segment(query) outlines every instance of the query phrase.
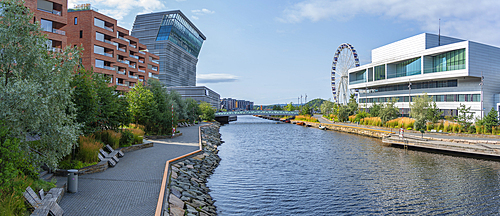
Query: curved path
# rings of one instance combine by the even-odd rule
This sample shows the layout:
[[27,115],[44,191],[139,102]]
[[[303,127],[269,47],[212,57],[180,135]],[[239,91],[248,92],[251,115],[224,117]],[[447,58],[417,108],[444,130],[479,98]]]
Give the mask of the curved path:
[[73,194],[67,192],[59,204],[65,212],[65,216],[72,215],[154,215],[163,176],[166,161],[199,149],[199,129],[200,125],[184,128],[179,128],[183,135],[172,139],[148,140],[154,142],[154,147],[148,148],[126,153],[116,166],[103,172],[79,176],[78,188],[78,192]]

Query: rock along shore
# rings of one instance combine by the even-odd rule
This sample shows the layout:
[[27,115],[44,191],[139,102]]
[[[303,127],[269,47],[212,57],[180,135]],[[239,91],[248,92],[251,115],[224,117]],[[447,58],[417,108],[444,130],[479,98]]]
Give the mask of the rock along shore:
[[209,126],[201,127],[202,151],[195,156],[177,161],[171,165],[171,172],[168,186],[169,192],[168,197],[169,211],[169,215],[184,215],[199,216],[218,215],[214,204],[215,200],[209,195],[210,190],[206,185],[207,179],[213,172],[221,160],[217,154],[218,152],[217,147],[223,143],[220,138],[219,127],[221,126],[217,123],[213,123]]

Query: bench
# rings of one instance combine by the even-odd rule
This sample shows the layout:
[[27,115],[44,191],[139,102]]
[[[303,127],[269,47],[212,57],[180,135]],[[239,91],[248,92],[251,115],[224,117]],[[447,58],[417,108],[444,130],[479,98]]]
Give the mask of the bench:
[[117,163],[119,162],[119,160],[115,152],[115,155],[113,155],[109,154],[102,149],[99,149],[99,151],[103,157],[104,156],[105,158],[109,158],[113,160]]
[[120,158],[124,156],[124,153],[120,150],[114,150],[109,144],[105,146],[106,150],[110,152],[108,155],[115,156],[115,155],[119,157]]
[[41,198],[41,200],[38,196],[33,190],[32,188],[28,186],[23,194],[26,200],[31,207],[35,209],[31,215],[34,216],[48,216],[46,215],[62,216],[64,212],[58,204],[62,197],[64,192],[63,188],[53,188],[45,195],[43,189],[39,191]]
[[109,166],[113,167],[116,166],[116,162],[112,159],[110,158],[106,158],[101,155],[101,153],[98,153],[98,157],[100,161],[107,161]]

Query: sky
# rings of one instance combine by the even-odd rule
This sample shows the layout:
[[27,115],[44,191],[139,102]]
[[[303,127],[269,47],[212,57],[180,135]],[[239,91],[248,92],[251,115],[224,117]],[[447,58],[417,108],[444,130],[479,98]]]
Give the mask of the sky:
[[206,86],[220,94],[221,98],[233,98],[252,101],[257,104],[297,103],[298,97],[307,95],[307,101],[317,98],[328,99],[333,98],[330,83],[331,66],[335,50],[343,43],[350,43],[357,51],[361,65],[371,63],[371,50],[402,39],[426,32],[438,34],[439,24],[443,35],[474,41],[500,47],[500,1],[496,0],[473,1],[465,0],[228,0],[69,0],[68,9],[77,4],[90,3],[102,13],[118,20],[118,25],[131,30],[136,15],[140,14],[170,10],[181,10],[207,38],[204,42],[198,59],[197,70],[197,85]]

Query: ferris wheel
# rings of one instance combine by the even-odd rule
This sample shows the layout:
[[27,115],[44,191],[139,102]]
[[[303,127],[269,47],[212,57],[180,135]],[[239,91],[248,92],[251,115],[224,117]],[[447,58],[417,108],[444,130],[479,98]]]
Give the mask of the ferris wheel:
[[[348,103],[351,92],[348,88],[348,70],[352,68],[360,66],[358,56],[353,46],[347,43],[342,43],[337,49],[334,56],[332,64],[331,81],[332,91],[334,99],[333,101],[344,105]],[[354,91],[357,92],[357,89]]]

